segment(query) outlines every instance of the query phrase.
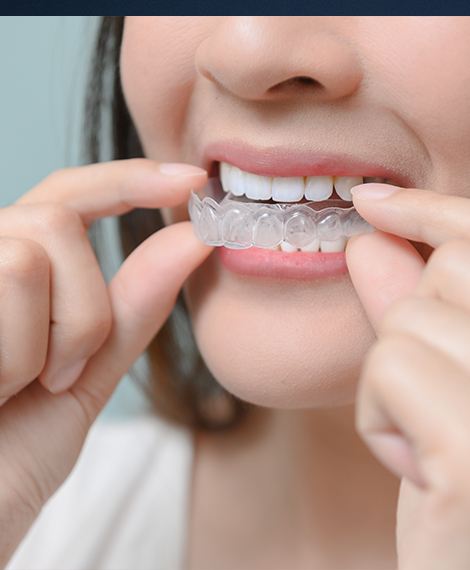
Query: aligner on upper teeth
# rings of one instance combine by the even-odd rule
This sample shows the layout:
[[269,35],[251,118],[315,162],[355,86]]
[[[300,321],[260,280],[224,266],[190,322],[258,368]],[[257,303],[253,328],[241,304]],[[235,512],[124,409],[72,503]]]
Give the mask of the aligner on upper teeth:
[[220,181],[216,178],[210,178],[205,190],[206,196],[200,197],[193,191],[188,204],[189,214],[197,235],[205,244],[236,249],[241,249],[253,246],[286,251],[343,251],[348,238],[354,235],[367,232],[373,229],[358,213],[352,206],[348,208],[328,207],[316,211],[314,202],[300,203],[269,203],[245,201],[229,193],[222,196],[220,203],[215,200],[214,196],[220,196]]

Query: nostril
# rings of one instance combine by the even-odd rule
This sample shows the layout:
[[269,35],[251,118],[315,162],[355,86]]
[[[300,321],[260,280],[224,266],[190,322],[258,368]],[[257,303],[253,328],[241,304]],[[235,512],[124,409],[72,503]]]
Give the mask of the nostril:
[[296,81],[302,84],[319,84],[318,81],[317,81],[310,77],[304,76],[300,76],[293,78],[292,81]]
[[291,87],[299,86],[304,87],[304,86],[309,87],[319,88],[323,88],[323,85],[318,81],[311,77],[307,76],[297,76],[281,82],[271,87],[268,91],[272,92]]

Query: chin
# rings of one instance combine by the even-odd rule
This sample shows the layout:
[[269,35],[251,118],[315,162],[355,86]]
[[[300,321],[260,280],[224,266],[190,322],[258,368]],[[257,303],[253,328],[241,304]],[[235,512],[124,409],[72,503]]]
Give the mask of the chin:
[[241,276],[226,270],[217,263],[216,256],[212,255],[191,277],[184,288],[191,317],[195,338],[205,363],[218,382],[228,391],[243,400],[259,406],[281,409],[333,407],[354,403],[357,382],[364,357],[375,337],[347,274],[339,278],[314,281],[302,281]]

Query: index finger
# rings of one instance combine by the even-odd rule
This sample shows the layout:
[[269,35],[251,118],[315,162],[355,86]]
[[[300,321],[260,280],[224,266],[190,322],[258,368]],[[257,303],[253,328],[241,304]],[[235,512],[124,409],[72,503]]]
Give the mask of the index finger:
[[424,261],[413,246],[407,240],[379,231],[356,236],[349,239],[346,249],[346,259],[351,280],[363,307],[373,327],[377,330],[383,315],[389,306],[398,299],[411,293],[415,288],[421,276],[424,265]]
[[377,229],[414,241],[426,243],[435,248],[443,243],[452,239],[470,239],[470,199],[464,197],[442,194],[428,190],[409,188],[402,188],[386,184],[369,183],[352,188],[353,203],[359,213]]
[[135,158],[94,164],[55,171],[19,199],[15,204],[22,204],[44,202],[57,202],[73,208],[79,213],[84,224],[88,226],[97,219],[102,217],[123,214],[135,208],[147,208],[170,207],[181,203],[192,188],[201,188],[207,182],[207,173],[204,169],[184,163],[159,163],[145,158]]

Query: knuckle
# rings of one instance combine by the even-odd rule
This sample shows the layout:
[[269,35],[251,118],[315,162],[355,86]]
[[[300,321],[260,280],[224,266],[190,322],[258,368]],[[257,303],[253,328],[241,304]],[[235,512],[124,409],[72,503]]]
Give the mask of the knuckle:
[[390,335],[379,340],[370,350],[366,357],[364,365],[364,373],[366,377],[376,382],[385,376],[384,372],[390,369],[390,367],[394,362],[401,343],[399,337]]
[[66,180],[69,175],[69,171],[72,169],[66,168],[60,168],[62,169],[57,169],[51,172],[42,180],[42,184],[55,186],[56,185],[62,185]]
[[33,352],[30,357],[20,362],[16,361],[14,362],[3,361],[0,366],[0,398],[14,395],[37,378],[46,365],[47,357],[46,351],[38,351]]
[[382,393],[387,390],[397,371],[397,360],[403,351],[403,347],[404,339],[399,335],[389,335],[377,341],[369,351],[365,358],[358,387],[358,397],[361,401],[365,395],[373,392]]
[[0,273],[8,278],[23,279],[31,279],[38,275],[44,275],[44,272],[49,270],[49,260],[46,250],[38,243],[29,239],[22,239],[6,237],[0,237]]
[[100,344],[108,337],[111,331],[112,323],[111,312],[103,312],[101,315],[95,316],[91,325],[92,335],[94,339],[95,343]]
[[409,319],[416,309],[416,300],[410,297],[406,297],[392,303],[383,315],[380,325],[380,331],[396,329],[398,327]]
[[358,384],[357,395],[355,426],[356,431],[362,436],[367,436],[370,432],[371,428],[370,409],[371,401],[380,400],[390,389],[393,384],[397,355],[400,351],[403,345],[404,339],[397,335],[388,335],[375,343],[366,355]]
[[42,233],[50,233],[51,231],[55,233],[75,232],[84,233],[85,229],[82,223],[79,214],[73,208],[57,203],[44,203],[36,206],[38,207],[38,214],[35,221],[38,228]]
[[405,331],[409,329],[411,325],[420,323],[432,307],[434,300],[423,297],[419,297],[410,295],[402,298],[392,303],[383,315],[382,320],[379,325],[379,330],[380,334],[394,332]]
[[[432,501],[430,507],[436,517],[448,520],[448,517],[464,511],[470,519],[470,485],[469,481],[470,469],[469,460],[463,461],[462,456],[454,453],[439,457],[439,466],[428,470],[432,472]],[[468,443],[467,445],[467,458],[468,456]]]
[[77,326],[75,330],[75,339],[82,347],[85,346],[89,351],[93,351],[96,347],[101,345],[109,335],[112,325],[112,321],[110,312],[101,310],[99,314],[94,313],[88,317],[84,317]]
[[459,267],[462,262],[470,263],[470,241],[461,239],[455,239],[444,243],[433,251],[428,261],[428,270],[432,272],[436,271],[448,273],[452,273],[455,271],[455,267]]

